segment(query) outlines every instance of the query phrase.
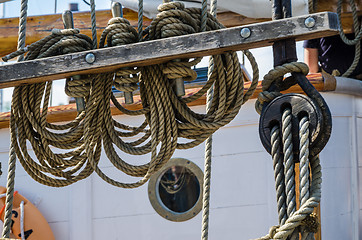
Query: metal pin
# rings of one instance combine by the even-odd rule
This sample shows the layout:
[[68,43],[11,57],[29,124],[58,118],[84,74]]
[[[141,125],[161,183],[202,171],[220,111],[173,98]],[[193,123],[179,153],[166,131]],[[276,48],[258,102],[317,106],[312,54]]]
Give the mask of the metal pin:
[[112,15],[114,18],[117,17],[123,17],[123,9],[121,3],[117,2],[113,2],[112,5]]
[[[117,17],[123,17],[123,9],[121,3],[117,2],[113,2],[112,5],[112,15],[114,18]],[[124,94],[125,104],[132,104],[134,103],[133,96],[133,92],[128,92],[124,91],[123,94]],[[125,87],[129,87],[131,85],[129,84],[125,84],[124,83]],[[123,68],[126,69],[130,69],[128,68]]]
[[[177,78],[176,80],[175,78],[174,86],[174,90],[177,97],[181,97],[185,95],[185,90],[183,78]],[[180,62],[181,60],[179,59],[175,59],[174,62]]]
[[311,28],[315,26],[315,22],[316,23],[314,18],[313,17],[309,17],[305,19],[305,23],[304,21],[306,27]]
[[[65,30],[66,29],[70,29],[74,28],[74,24],[72,12],[68,10],[67,10],[63,12],[62,17],[63,22]],[[75,97],[76,107],[77,107],[77,111],[80,112],[85,110],[85,102],[83,98],[81,97]],[[77,80],[81,79],[81,77],[80,75],[75,75],[71,77],[75,80]]]
[[95,55],[92,53],[87,53],[85,57],[85,61],[90,64],[94,63],[96,59]]
[[65,30],[66,29],[72,29],[74,28],[74,24],[72,12],[69,10],[67,10],[63,12],[62,17],[63,22]]
[[246,38],[250,37],[251,33],[251,30],[248,28],[242,28],[240,34],[242,38]]

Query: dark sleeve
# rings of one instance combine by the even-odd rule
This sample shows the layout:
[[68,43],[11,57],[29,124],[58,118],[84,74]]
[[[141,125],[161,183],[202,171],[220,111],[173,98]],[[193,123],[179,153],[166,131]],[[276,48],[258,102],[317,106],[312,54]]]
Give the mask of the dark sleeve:
[[315,49],[319,48],[320,39],[312,39],[310,40],[305,40],[303,44],[303,47],[306,48],[315,48]]

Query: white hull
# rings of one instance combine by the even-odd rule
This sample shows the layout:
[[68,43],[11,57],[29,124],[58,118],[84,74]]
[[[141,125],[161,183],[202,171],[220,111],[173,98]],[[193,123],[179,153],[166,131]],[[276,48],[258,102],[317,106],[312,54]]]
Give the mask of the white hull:
[[[27,175],[19,163],[16,172],[16,190],[34,203],[48,220],[56,238],[61,240],[98,239],[153,240],[169,240],[200,239],[201,231],[201,213],[189,221],[178,223],[169,221],[156,214],[148,199],[147,185],[133,190],[119,189],[107,184],[95,174],[89,178],[64,188],[50,188],[37,183]],[[272,161],[260,143],[258,132],[258,115],[253,108],[255,101],[251,100],[243,106],[235,120],[214,135],[212,173],[211,206],[209,240],[228,239],[252,239],[266,234],[270,226],[277,224],[277,213]],[[331,240],[362,239],[362,98],[342,94],[324,93],[323,95],[330,107],[333,117],[333,128],[331,138],[321,154],[323,180],[321,208],[322,239]],[[3,175],[0,180],[0,185],[5,186],[9,143],[9,129],[1,129],[0,134],[0,157],[3,164]],[[177,150],[173,157],[187,158],[203,169],[204,144],[193,149],[184,151]],[[103,154],[100,166],[105,172],[111,173],[119,180],[131,181],[135,179],[126,179],[110,165]],[[133,124],[141,119],[119,116],[115,116],[122,122]],[[133,158],[135,162],[147,162],[149,155]],[[194,110],[203,111],[204,106],[197,106]],[[122,154],[125,159],[130,159]]]

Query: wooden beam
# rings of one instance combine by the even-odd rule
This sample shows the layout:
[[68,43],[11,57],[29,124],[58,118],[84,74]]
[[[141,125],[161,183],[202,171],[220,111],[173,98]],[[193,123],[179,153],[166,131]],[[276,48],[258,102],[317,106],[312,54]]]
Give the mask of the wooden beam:
[[[63,29],[63,25],[61,17],[61,14],[52,14],[54,15],[31,16],[27,17],[27,33],[26,44],[29,45],[49,35],[54,28]],[[16,51],[17,47],[18,29],[19,18],[5,18],[0,20],[0,57]],[[231,27],[254,23],[259,22],[266,21],[269,19],[260,19],[250,18],[231,12],[223,12],[218,14],[218,19],[225,27]],[[80,29],[82,34],[92,37],[91,28],[90,12],[74,12],[74,24],[76,28]],[[98,39],[109,21],[112,17],[110,10],[101,10],[96,11],[97,27]],[[138,17],[137,12],[126,8],[123,8],[124,16],[130,23],[133,27],[137,28],[137,23]],[[149,26],[152,20],[146,17],[144,17],[143,23],[145,27]]]
[[[28,84],[59,79],[78,74],[89,74],[115,71],[121,67],[144,66],[162,63],[177,58],[191,58],[224,53],[224,52],[248,49],[272,45],[274,41],[290,38],[295,38],[297,41],[335,34],[338,28],[336,14],[332,13],[319,13],[311,15],[316,21],[315,27],[308,28],[303,24],[307,16],[298,17],[248,25],[241,27],[237,27],[187,35],[132,44],[108,48],[93,50],[34,60],[4,65],[0,67],[0,88],[16,86],[23,84]],[[250,37],[246,38],[241,37],[240,30],[245,27],[249,28],[251,32]],[[85,61],[85,56],[89,53],[93,53],[96,59],[94,63],[90,64]]]
[[[55,28],[63,29],[63,26],[61,18],[61,14],[52,14],[54,15],[30,16],[27,19],[27,35],[26,44],[28,45],[50,34],[51,30]],[[4,18],[0,20],[0,56],[6,55],[12,52],[16,51],[18,34],[18,18]],[[272,19],[264,18],[251,18],[232,12],[222,12],[217,15],[219,21],[226,27],[232,27],[261,22],[269,21]],[[81,33],[91,36],[90,12],[78,12],[74,14],[75,27],[81,29]],[[98,35],[98,40],[102,31],[107,25],[108,20],[112,17],[110,10],[100,10],[96,12]],[[342,25],[346,32],[352,32],[352,19],[349,7],[347,1],[344,1],[342,9]],[[327,11],[332,12],[336,12],[337,6],[337,0],[318,0],[317,12],[323,12]],[[137,27],[137,21],[138,17],[136,12],[130,9],[124,8],[124,17],[129,20],[132,26]],[[360,0],[356,2],[359,15],[362,15],[361,7],[362,5],[362,1]],[[144,17],[144,25],[145,27],[149,25],[152,20]]]
[[[76,104],[70,104],[68,105],[56,106],[48,108],[47,122],[56,122],[71,121],[76,117],[77,113]],[[309,80],[317,90],[322,92],[335,90],[335,79],[331,76],[327,77],[319,73],[315,74],[311,74],[307,76]],[[140,96],[136,95],[134,98],[134,104],[129,105],[125,105],[122,97],[118,99],[121,104],[128,109],[133,110],[139,110],[142,106]],[[10,111],[5,113],[0,113],[0,128],[9,128]],[[202,97],[195,101],[188,104],[189,106],[206,105],[206,96],[202,96]],[[283,93],[293,92],[298,93],[303,93],[302,89],[296,85],[285,91]],[[198,91],[201,87],[198,88],[186,89],[186,97],[192,95]],[[257,89],[251,97],[251,99],[255,99],[262,90],[261,87],[261,82],[259,82]],[[111,103],[111,109],[112,115],[119,115],[123,114]],[[245,82],[245,92],[250,86],[250,82]]]
[[[27,19],[26,46],[49,35],[54,28],[59,29],[63,29],[62,14],[55,14],[51,15],[29,16]],[[0,56],[3,56],[12,52],[16,51],[17,47],[18,30],[19,18],[5,18],[0,20]],[[92,36],[91,29],[91,23],[90,12],[77,12],[73,13],[74,27],[80,29],[82,34],[85,34],[91,37]],[[97,27],[98,39],[109,21],[112,17],[110,10],[103,10],[101,11],[96,11]],[[130,23],[133,27],[137,27],[137,18],[138,20],[137,12],[124,8],[124,17],[130,21]],[[151,19],[144,17],[144,23],[146,27],[151,23]]]

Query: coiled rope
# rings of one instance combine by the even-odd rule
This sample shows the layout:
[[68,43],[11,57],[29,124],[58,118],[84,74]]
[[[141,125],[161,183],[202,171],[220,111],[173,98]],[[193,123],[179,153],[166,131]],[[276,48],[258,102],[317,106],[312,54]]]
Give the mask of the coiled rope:
[[[86,100],[86,111],[80,112],[77,118],[70,123],[63,125],[50,124],[46,122],[48,99],[51,82],[21,87],[21,96],[17,90],[14,95],[14,106],[12,112],[15,117],[14,125],[11,129],[20,146],[14,149],[26,171],[36,180],[48,186],[59,187],[68,185],[86,177],[94,171],[105,181],[118,187],[133,188],[143,185],[154,172],[161,168],[170,158],[176,149],[188,149],[200,144],[219,128],[230,122],[237,114],[242,104],[249,99],[256,87],[258,79],[257,66],[251,54],[246,54],[251,62],[254,70],[253,80],[250,89],[244,92],[242,72],[235,52],[212,56],[215,65],[205,86],[197,93],[189,97],[178,98],[172,90],[173,79],[178,78],[188,81],[195,79],[197,74],[190,68],[198,63],[199,59],[182,59],[178,62],[173,61],[163,64],[131,69],[121,69],[114,78],[114,73],[100,74],[82,77],[76,83],[68,82],[68,87],[76,87],[68,91],[76,96],[84,96]],[[149,40],[192,33],[201,32],[201,10],[193,8],[187,9],[179,2],[162,4],[159,8],[160,12],[149,28],[144,40]],[[113,46],[135,42],[140,37],[126,20],[121,18],[110,19],[109,25],[101,36],[100,47]],[[55,30],[53,34],[61,34],[65,39],[58,41],[67,43],[67,48],[63,48],[63,53],[86,50],[92,48],[92,40],[78,35],[77,29]],[[139,85],[143,108],[137,111],[128,110],[119,103],[111,91],[112,85],[127,91],[133,91]],[[138,181],[133,183],[121,183],[107,176],[98,166],[102,145],[109,160],[117,169],[130,176],[142,178]],[[51,36],[20,50],[7,58],[29,51],[27,57],[37,58],[54,54],[52,49],[57,49],[48,43],[48,38],[53,44],[58,44]],[[113,119],[110,110],[110,100],[121,111],[129,115],[145,115],[145,121],[138,127],[127,126]],[[214,97],[206,114],[194,113],[186,104],[202,96],[214,84]],[[151,154],[151,162],[141,165],[134,165],[126,162],[117,154],[117,149],[129,154],[136,155]],[[206,30],[216,30],[224,27],[212,16],[208,14]],[[32,145],[37,160],[33,159],[27,152],[26,140]],[[56,153],[54,149],[68,149],[68,152]],[[135,141],[125,141],[130,137],[137,137]],[[83,80],[82,91],[78,87]],[[78,49],[78,45],[86,48]],[[77,35],[77,40],[72,39]],[[75,44],[70,41],[80,42]]]

